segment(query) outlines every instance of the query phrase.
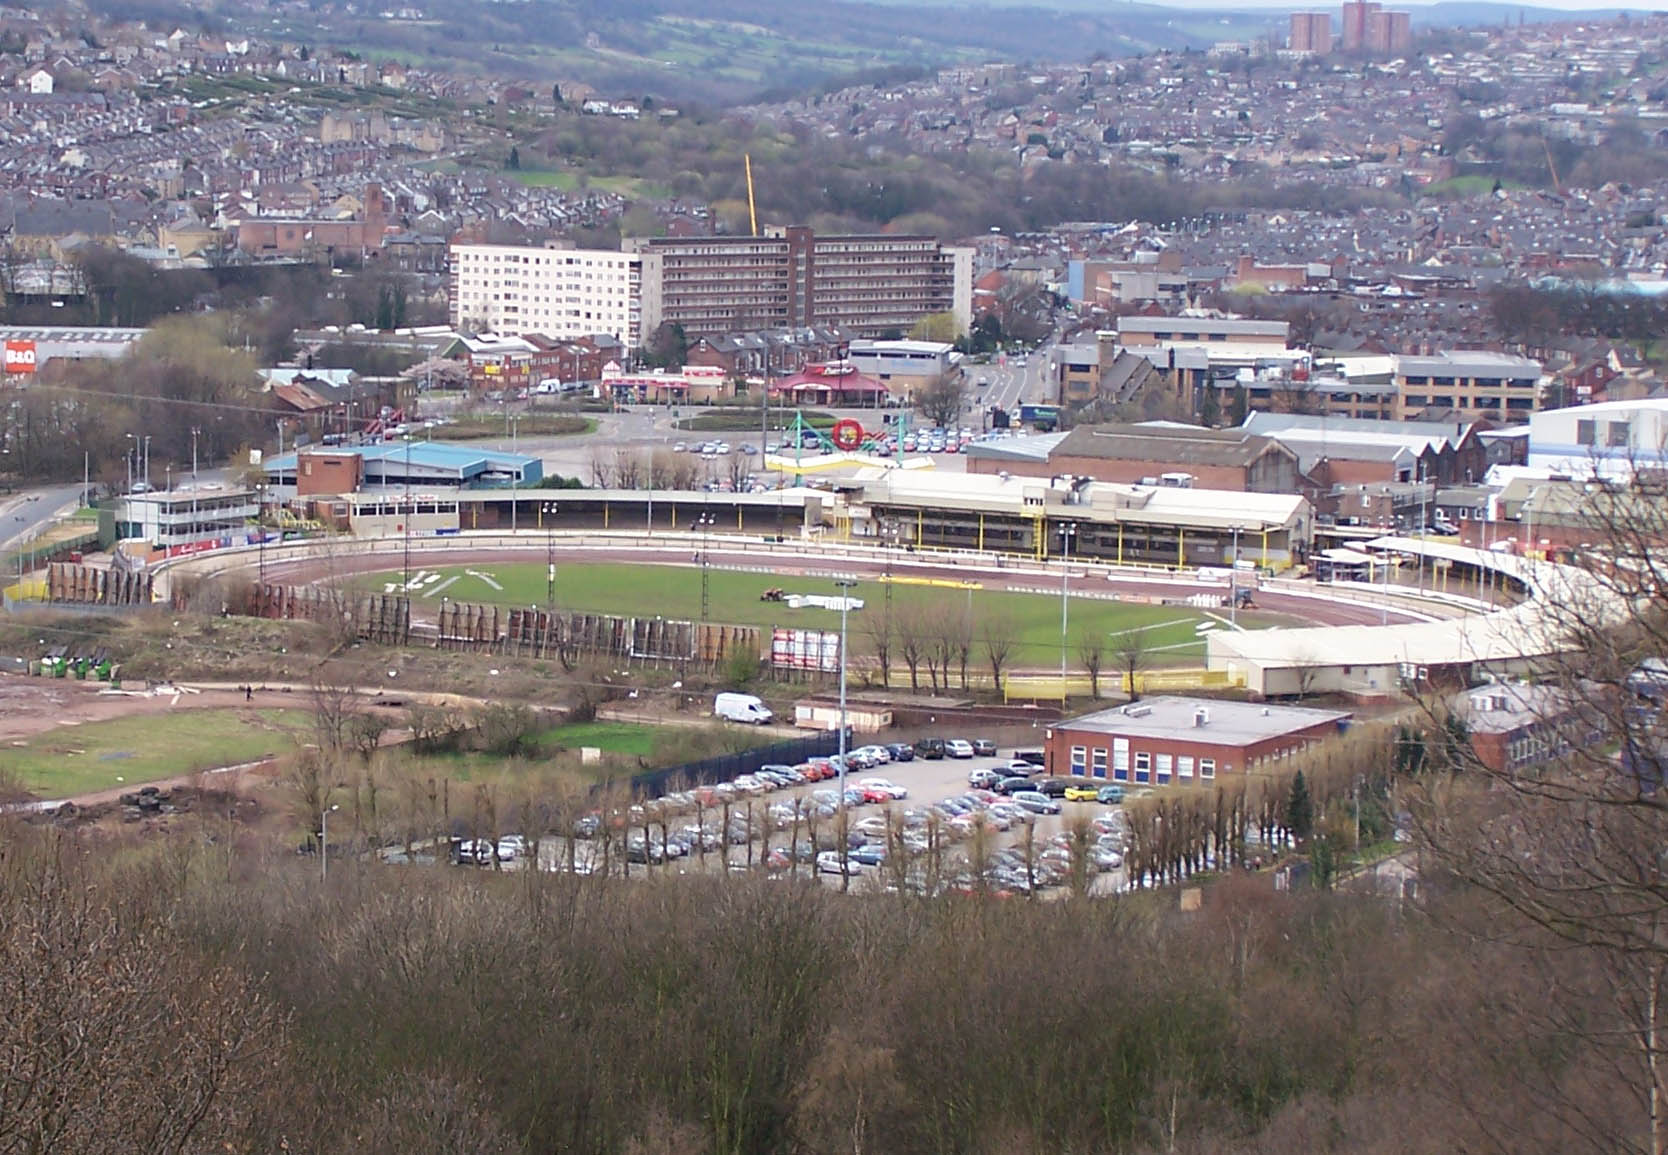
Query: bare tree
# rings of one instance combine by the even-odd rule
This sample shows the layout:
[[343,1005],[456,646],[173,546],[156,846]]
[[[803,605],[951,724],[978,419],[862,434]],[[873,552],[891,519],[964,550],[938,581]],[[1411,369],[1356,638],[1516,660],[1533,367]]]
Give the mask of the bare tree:
[[909,671],[912,691],[919,692],[919,671],[927,654],[928,638],[923,628],[924,624],[918,615],[906,614],[901,617],[896,626],[896,633],[899,654]]
[[928,421],[937,426],[950,427],[959,425],[966,398],[966,380],[959,372],[941,374],[914,393],[915,404]]
[[1127,687],[1131,701],[1139,701],[1138,675],[1148,666],[1151,649],[1147,628],[1143,626],[1127,630],[1113,636],[1113,653],[1121,673],[1127,681]]
[[1017,631],[1012,618],[1004,614],[993,614],[984,618],[980,630],[980,642],[984,658],[992,672],[994,688],[999,696],[1003,690],[1003,675],[1016,644]]
[[890,688],[890,673],[895,643],[894,628],[889,614],[867,615],[860,620],[858,628],[859,636],[867,643],[867,647],[874,658],[882,686]]
[[1098,631],[1087,630],[1080,637],[1077,648],[1079,659],[1088,674],[1091,685],[1091,696],[1097,700],[1100,696],[1100,677],[1104,666],[1105,650],[1105,639]]

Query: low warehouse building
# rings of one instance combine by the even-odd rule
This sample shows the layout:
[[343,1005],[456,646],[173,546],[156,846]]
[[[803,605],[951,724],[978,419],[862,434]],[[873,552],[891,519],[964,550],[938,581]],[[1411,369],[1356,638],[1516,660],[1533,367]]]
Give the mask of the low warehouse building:
[[1068,774],[1136,785],[1210,785],[1222,777],[1248,774],[1340,732],[1353,716],[1343,711],[1168,696],[1151,698],[1059,722],[1045,733],[1045,764],[1050,774]]

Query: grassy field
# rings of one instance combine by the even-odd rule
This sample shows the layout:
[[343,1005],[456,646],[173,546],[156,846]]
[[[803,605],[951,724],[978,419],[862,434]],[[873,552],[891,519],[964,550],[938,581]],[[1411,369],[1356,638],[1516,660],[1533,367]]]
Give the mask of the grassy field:
[[311,714],[302,710],[180,709],[164,714],[152,714],[65,727],[30,738],[22,745],[0,750],[0,766],[17,775],[25,787],[44,798],[59,798],[144,783],[288,752],[311,732]]
[[561,726],[540,733],[536,738],[541,747],[577,748],[584,746],[598,747],[604,753],[649,757],[654,753],[657,741],[667,736],[667,731],[646,725],[616,722],[595,721]]
[[[558,607],[569,610],[694,620],[700,616],[700,572],[697,566],[578,564],[558,567],[556,590]],[[976,623],[997,619],[1011,622],[1018,665],[1047,665],[1059,659],[1061,602],[1058,595],[893,583],[891,612],[901,618],[934,613],[939,606],[970,607]],[[1197,663],[1205,648],[1195,629],[1207,616],[1205,611],[1183,607],[1152,606],[1078,597],[1071,599],[1069,629],[1075,666],[1078,640],[1091,634],[1105,638],[1109,658],[1131,631],[1143,630],[1152,665]],[[728,624],[839,629],[839,613],[825,609],[792,609],[782,603],[760,601],[761,592],[776,586],[790,593],[833,595],[839,592],[832,579],[733,572],[715,568],[709,572],[711,620]],[[444,596],[452,601],[510,605],[543,605],[546,598],[546,571],[543,563],[475,568],[423,569],[413,579],[423,583],[416,595],[419,615]],[[850,617],[854,653],[863,647],[864,623],[885,610],[887,582],[862,580],[851,593],[866,605]],[[1239,622],[1253,629],[1278,623],[1275,615],[1243,613]],[[398,579],[365,578],[366,588],[394,590]],[[675,538],[689,541],[692,554],[697,542],[685,532]]]
[[[591,175],[586,182],[586,188],[598,192],[612,193],[632,198],[662,199],[670,195],[670,189],[656,183],[628,176],[603,176]],[[580,187],[579,172],[572,170],[548,170],[523,168],[519,170],[506,170],[506,175],[526,187],[553,188],[568,192],[577,191]]]

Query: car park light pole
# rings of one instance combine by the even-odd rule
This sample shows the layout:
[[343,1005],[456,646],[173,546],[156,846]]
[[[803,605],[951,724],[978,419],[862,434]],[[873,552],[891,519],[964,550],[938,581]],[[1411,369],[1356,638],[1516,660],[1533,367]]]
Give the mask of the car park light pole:
[[696,522],[701,534],[700,556],[701,582],[701,621],[705,622],[709,616],[710,600],[708,557],[708,531],[715,522],[714,516],[708,511],[702,511]]
[[548,502],[541,505],[541,516],[544,520],[547,533],[547,612],[553,613],[556,572],[554,557],[554,519],[558,509],[557,504]]
[[841,577],[834,582],[841,592],[841,627],[839,647],[839,713],[837,743],[839,758],[839,803],[837,829],[840,840],[841,888],[843,892],[849,890],[849,853],[846,790],[847,760],[847,623],[851,589],[855,587],[856,580]]
[[1071,544],[1078,531],[1076,523],[1065,523],[1058,527],[1062,545],[1062,603],[1060,665],[1062,709],[1067,701],[1068,592],[1069,562]]
[[328,851],[327,828],[328,813],[339,810],[339,804],[333,804],[321,812],[320,849],[321,873],[321,883],[327,882]]

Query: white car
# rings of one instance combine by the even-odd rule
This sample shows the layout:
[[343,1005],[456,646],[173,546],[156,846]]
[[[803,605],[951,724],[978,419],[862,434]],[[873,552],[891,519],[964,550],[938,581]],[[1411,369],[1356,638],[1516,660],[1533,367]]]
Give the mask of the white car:
[[857,783],[858,787],[884,792],[895,800],[908,799],[908,790],[886,778],[874,777],[860,779]]
[[973,747],[968,741],[961,739],[950,739],[945,742],[945,752],[948,757],[962,759],[971,759],[974,755]]
[[816,857],[816,866],[819,873],[857,875],[863,872],[861,864],[848,858],[843,863],[840,854],[837,850],[820,851]]
[[853,753],[863,753],[873,759],[876,764],[886,764],[892,760],[890,752],[884,746],[876,745],[865,745]]

